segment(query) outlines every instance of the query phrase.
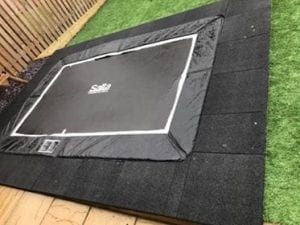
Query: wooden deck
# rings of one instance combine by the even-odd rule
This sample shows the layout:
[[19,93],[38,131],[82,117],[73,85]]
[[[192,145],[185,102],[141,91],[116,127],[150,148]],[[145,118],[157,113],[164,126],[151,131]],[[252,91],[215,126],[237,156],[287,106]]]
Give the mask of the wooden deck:
[[[90,206],[43,195],[37,194],[3,186],[0,186],[0,225],[168,225],[168,224],[131,215],[94,207]],[[264,223],[264,225],[273,225],[268,223]]]

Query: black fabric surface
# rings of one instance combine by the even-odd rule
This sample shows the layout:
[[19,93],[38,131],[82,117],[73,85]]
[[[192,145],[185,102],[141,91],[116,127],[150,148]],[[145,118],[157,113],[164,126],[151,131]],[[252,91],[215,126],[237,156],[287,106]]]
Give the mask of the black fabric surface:
[[[268,50],[270,15],[270,0],[227,0],[171,17],[131,29],[58,51],[48,62],[53,65],[62,58],[88,46],[93,46],[120,38],[151,31],[160,27],[175,25],[190,19],[221,15],[225,17],[221,39],[217,49],[216,58],[204,108],[205,114],[201,119],[193,152],[182,162],[161,162],[120,160],[57,158],[38,156],[28,156],[0,153],[0,183],[11,186],[102,206],[109,206],[132,210],[207,225],[262,225],[265,129],[267,77],[268,73]],[[43,76],[39,76],[26,88],[27,97],[20,97],[1,117],[0,123],[5,124],[4,120],[9,121],[10,113],[16,112]],[[251,16],[252,11],[258,16]],[[252,24],[257,30],[253,31]],[[27,164],[37,165],[36,167]]]
[[[177,90],[178,84],[187,62],[192,43],[192,38],[170,43],[116,56],[113,56],[68,67],[64,69],[55,82],[46,93],[35,109],[25,121],[17,132],[24,134],[45,134],[60,133],[64,130],[68,133],[84,133],[141,130],[155,130],[164,129],[174,103]],[[87,94],[93,85],[101,85],[105,83],[111,85],[110,90],[106,93]]]

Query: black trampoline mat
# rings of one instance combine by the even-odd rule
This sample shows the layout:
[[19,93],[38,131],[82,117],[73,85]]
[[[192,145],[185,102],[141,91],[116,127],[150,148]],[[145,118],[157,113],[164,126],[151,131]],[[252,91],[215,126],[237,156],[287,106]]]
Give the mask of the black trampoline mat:
[[34,104],[16,127],[12,134],[39,136],[47,135],[60,136],[80,136],[134,134],[168,133],[169,128],[175,111],[177,102],[185,79],[193,51],[196,35],[182,37],[137,47],[120,52],[116,52],[65,65],[57,74]]

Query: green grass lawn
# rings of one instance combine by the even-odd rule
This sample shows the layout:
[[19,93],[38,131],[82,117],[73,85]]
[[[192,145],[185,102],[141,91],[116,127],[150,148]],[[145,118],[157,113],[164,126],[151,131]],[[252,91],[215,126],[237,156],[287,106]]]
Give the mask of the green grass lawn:
[[283,225],[300,225],[300,0],[273,0],[272,11],[272,28],[271,39],[270,62],[269,90],[268,113],[267,155],[266,162],[265,201],[265,210],[264,217],[266,221],[276,222]]
[[[300,108],[300,0],[273,0],[272,13],[272,30],[271,39],[270,62],[269,94],[268,111],[266,172],[265,191],[265,199],[264,220],[270,222],[282,225],[300,225]],[[74,44],[150,21],[156,19],[213,2],[209,0],[128,0],[124,1],[116,0],[108,0],[106,4],[99,11],[85,26],[69,44]]]
[[214,1],[212,0],[128,0],[124,1],[116,0],[108,0],[105,4],[99,11],[84,27],[69,44],[74,44],[118,31],[131,27],[173,14],[190,9],[206,4]]

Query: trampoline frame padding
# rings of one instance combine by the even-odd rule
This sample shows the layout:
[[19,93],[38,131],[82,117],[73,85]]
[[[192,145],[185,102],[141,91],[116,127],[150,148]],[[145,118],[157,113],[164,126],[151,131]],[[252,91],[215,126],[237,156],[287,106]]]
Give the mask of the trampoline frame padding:
[[[223,18],[219,16],[215,16],[197,20],[176,26],[132,37],[109,42],[90,47],[64,57],[55,64],[45,75],[37,87],[23,105],[21,109],[12,119],[3,131],[0,141],[0,151],[8,153],[21,154],[40,154],[58,157],[91,157],[121,159],[156,160],[156,161],[177,160],[183,160],[193,149],[203,105],[211,74],[215,56],[215,52],[220,31],[222,26]],[[166,129],[156,132],[143,133],[139,131],[136,133],[108,133],[102,136],[96,135],[73,135],[66,136],[65,131],[58,135],[27,136],[17,133],[18,128],[34,108],[39,99],[42,99],[43,95],[59,75],[63,68],[69,65],[75,65],[83,61],[92,60],[98,58],[130,52],[133,49],[137,50],[146,46],[151,46],[175,40],[187,38],[193,37],[194,43],[192,47],[193,51],[189,58],[188,62],[180,81],[182,85],[178,85],[177,98],[174,105],[174,111],[169,119]],[[50,139],[58,140],[59,144],[55,145],[55,149],[49,153],[42,153],[38,151],[46,139]]]

